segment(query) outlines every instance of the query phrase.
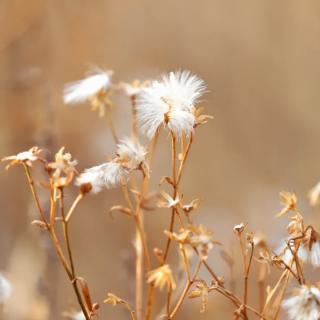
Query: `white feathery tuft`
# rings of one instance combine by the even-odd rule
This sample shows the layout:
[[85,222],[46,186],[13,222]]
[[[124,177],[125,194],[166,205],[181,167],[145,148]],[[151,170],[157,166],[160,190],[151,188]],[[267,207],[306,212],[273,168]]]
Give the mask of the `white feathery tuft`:
[[162,125],[167,126],[176,136],[180,136],[184,133],[188,134],[192,132],[195,122],[195,117],[193,113],[195,105],[204,92],[206,88],[204,81],[188,71],[179,71],[175,72],[171,72],[167,75],[163,75],[160,81],[153,81],[148,87],[144,88],[138,97],[136,107],[138,124],[143,132],[150,138],[154,135],[157,129]]
[[129,172],[119,163],[111,161],[87,169],[82,173],[79,176],[76,180],[76,185],[79,186],[87,184],[91,184],[92,188],[89,192],[95,193],[94,194],[99,192],[104,188],[114,188],[127,181]]
[[295,295],[283,301],[282,306],[287,312],[290,320],[318,320],[320,316],[320,291],[317,287],[313,286],[304,286],[296,289]]
[[2,274],[0,272],[0,305],[6,304],[8,300],[11,296],[12,292],[12,286],[8,279]]
[[313,243],[311,248],[310,251],[310,261],[313,267],[316,268],[320,267],[320,242],[318,241],[317,241]]
[[122,139],[118,145],[117,146],[117,154],[121,160],[123,164],[125,160],[125,165],[128,169],[132,170],[137,169],[140,165],[141,163],[145,162],[147,153],[144,147],[136,140],[127,137],[123,139]]
[[81,80],[67,84],[65,85],[63,98],[65,104],[74,104],[81,103],[86,101],[92,97],[100,91],[109,89],[112,83],[111,79],[113,72],[111,71],[99,71]]

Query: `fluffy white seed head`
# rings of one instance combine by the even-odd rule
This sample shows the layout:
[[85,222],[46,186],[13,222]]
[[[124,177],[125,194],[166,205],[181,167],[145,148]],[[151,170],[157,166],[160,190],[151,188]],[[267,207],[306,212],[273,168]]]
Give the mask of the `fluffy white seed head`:
[[283,301],[282,306],[287,312],[290,320],[318,320],[320,316],[320,291],[317,287],[313,286],[302,286],[296,290],[295,295]]
[[80,187],[89,184],[91,187],[90,192],[95,193],[93,194],[100,192],[104,187],[103,172],[103,168],[104,164],[96,166],[87,169],[77,177],[75,184]]
[[131,170],[135,170],[139,167],[141,163],[145,162],[147,153],[144,147],[136,140],[131,139],[127,137],[127,138],[122,139],[118,145],[117,146],[117,155],[119,159],[119,163],[120,162],[126,167]]
[[7,278],[2,274],[0,274],[0,305],[6,304],[6,303],[11,296],[12,292],[12,288],[11,284]]
[[86,169],[76,180],[76,185],[79,186],[90,185],[91,187],[90,192],[94,193],[98,193],[104,188],[114,188],[127,181],[129,173],[121,164],[113,161],[112,161],[90,168]]
[[188,134],[192,132],[195,124],[194,108],[196,103],[204,92],[206,87],[203,81],[195,75],[193,75],[188,71],[178,71],[176,72],[171,72],[167,75],[162,76],[161,81],[152,81],[148,87],[143,89],[137,100],[136,106],[138,123],[142,131],[150,138],[154,135],[157,129],[162,125],[167,126],[176,136],[180,136],[184,133]]
[[98,93],[103,90],[108,90],[112,83],[111,79],[113,72],[111,71],[99,71],[81,80],[71,83],[65,85],[64,92],[64,96],[63,96],[65,104],[75,104],[84,102],[91,98]]

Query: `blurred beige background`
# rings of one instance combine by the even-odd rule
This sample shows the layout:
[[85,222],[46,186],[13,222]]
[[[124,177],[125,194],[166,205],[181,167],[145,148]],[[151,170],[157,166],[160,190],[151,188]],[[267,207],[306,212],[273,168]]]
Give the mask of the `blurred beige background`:
[[[37,144],[46,146],[55,152],[63,144],[79,162],[79,170],[100,162],[115,149],[108,129],[87,106],[67,107],[62,105],[62,90],[64,83],[81,78],[92,64],[115,71],[114,81],[130,81],[136,78],[147,79],[173,69],[188,69],[205,79],[209,90],[202,105],[216,118],[198,130],[183,184],[185,196],[191,199],[200,197],[203,201],[196,219],[212,228],[218,238],[228,245],[232,240],[232,226],[241,221],[249,222],[251,229],[268,233],[270,243],[276,243],[284,234],[285,221],[275,221],[274,214],[279,209],[278,192],[285,189],[297,192],[308,220],[319,223],[319,210],[310,210],[306,198],[307,191],[320,179],[319,117],[320,89],[320,1],[276,0],[247,1],[215,0],[190,1],[176,0],[151,1],[107,0],[1,0],[0,6],[0,157],[13,154]],[[61,313],[74,305],[74,298],[64,274],[55,259],[46,240],[30,223],[35,210],[30,203],[30,194],[20,167],[7,172],[2,168],[0,172],[1,223],[0,228],[0,269],[8,272],[14,284],[14,301],[8,309],[9,319],[62,319]],[[135,231],[130,220],[120,216],[111,219],[107,213],[110,205],[121,203],[119,191],[109,191],[82,201],[72,225],[72,237],[79,273],[88,280],[95,300],[100,301],[111,291],[133,302],[134,288],[133,279],[134,257],[132,245]],[[229,319],[232,314],[231,304],[212,294],[207,314],[198,316],[199,300],[187,305],[177,319]],[[147,225],[153,236],[149,238],[151,246],[160,246],[164,238],[162,231],[167,226],[168,212],[160,211],[147,216]],[[114,113],[118,131],[123,135],[129,134],[129,101],[116,95]],[[162,135],[156,163],[165,165],[155,175],[159,177],[169,171],[169,149],[166,136]],[[101,319],[128,319],[124,310],[104,306]],[[211,259],[220,274],[228,275],[216,250]],[[74,188],[68,196],[69,203],[77,193]]]

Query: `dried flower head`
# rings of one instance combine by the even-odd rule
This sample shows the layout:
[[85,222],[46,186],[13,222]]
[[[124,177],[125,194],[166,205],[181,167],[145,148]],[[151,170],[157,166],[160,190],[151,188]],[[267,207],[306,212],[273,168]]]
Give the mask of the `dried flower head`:
[[2,305],[6,304],[8,300],[11,296],[12,292],[12,286],[8,279],[2,274],[0,272],[0,305]]
[[241,235],[244,230],[246,226],[246,223],[245,225],[242,221],[241,223],[234,226],[233,230],[235,234],[240,235]]
[[114,294],[113,293],[109,293],[108,292],[107,297],[104,301],[104,303],[107,303],[112,305],[115,306],[119,304],[122,304],[124,301],[120,298]]
[[76,180],[76,185],[80,186],[83,193],[89,192],[96,193],[100,192],[104,188],[114,188],[127,183],[130,172],[141,168],[145,172],[149,169],[146,160],[146,152],[143,146],[137,141],[133,141],[127,138],[122,140],[117,147],[117,153],[111,161],[102,164],[85,170]]
[[114,72],[109,70],[107,71],[98,70],[98,71],[83,79],[72,83],[66,84],[64,90],[64,96],[63,96],[65,104],[75,104],[82,103],[87,101],[90,102],[93,110],[99,109],[99,116],[103,116],[104,114],[105,105],[109,103],[108,95],[108,91],[110,90],[112,82],[111,78]]
[[308,286],[304,285],[296,289],[293,296],[283,301],[282,305],[284,309],[288,312],[289,320],[318,320],[320,317],[320,291],[318,287],[312,286]]
[[9,156],[2,159],[2,161],[10,161],[10,162],[6,167],[6,169],[8,169],[12,166],[19,164],[24,164],[30,167],[32,166],[32,163],[38,160],[45,162],[45,161],[41,156],[43,150],[38,148],[39,147],[35,146],[33,147],[27,151],[21,152],[16,155]]
[[166,230],[163,232],[172,240],[176,241],[181,244],[182,244],[190,243],[190,238],[191,230],[187,229],[182,229],[178,232],[180,233],[171,232]]
[[183,211],[188,214],[195,210],[199,207],[200,201],[199,199],[195,199],[193,200],[188,204],[183,204],[182,207]]
[[180,199],[178,194],[174,200],[169,194],[164,191],[160,191],[161,197],[161,198],[158,202],[158,207],[165,208],[171,208],[176,207],[180,205]]
[[303,218],[301,214],[300,213],[296,213],[296,214],[291,217],[290,216],[290,221],[287,227],[288,233],[293,237],[300,235],[303,233]]
[[132,139],[127,137],[127,138],[122,139],[118,145],[117,144],[116,161],[118,162],[130,170],[134,170],[139,168],[142,164],[146,170],[148,167],[146,160],[146,157],[147,153],[145,148],[136,139]]
[[290,211],[295,211],[296,209],[297,202],[297,198],[295,194],[290,192],[282,191],[280,194],[280,200],[283,205],[284,205],[283,209],[275,216],[279,217],[289,212]]
[[210,250],[212,249],[214,244],[220,245],[221,243],[213,239],[213,234],[212,232],[201,225],[197,226],[192,224],[189,228],[189,230],[193,233],[190,237],[190,244],[196,247],[197,247],[200,252],[201,258],[206,259]]
[[55,157],[55,161],[50,163],[48,163],[48,168],[50,172],[51,170],[51,176],[53,180],[55,188],[56,187],[63,187],[69,185],[72,180],[76,172],[75,166],[77,165],[77,161],[76,160],[72,160],[72,157],[70,153],[64,153],[64,147],[63,147],[56,153]]
[[205,124],[210,120],[214,118],[213,116],[204,114],[203,115],[204,109],[203,107],[199,107],[195,110],[194,114],[195,118],[195,127],[199,126],[200,125]]
[[193,75],[188,71],[179,71],[177,72],[171,72],[167,75],[162,76],[161,81],[152,81],[150,85],[142,91],[138,98],[136,107],[138,124],[143,132],[150,138],[154,135],[158,128],[163,125],[173,132],[177,136],[181,136],[183,133],[188,134],[192,132],[196,123],[195,112],[195,105],[205,90],[205,85],[203,81],[195,75]]
[[147,282],[150,283],[154,283],[155,287],[160,288],[158,289],[162,290],[164,286],[167,286],[168,290],[173,289],[171,290],[175,289],[176,285],[174,280],[170,266],[167,264],[164,265],[156,269],[152,270],[148,273],[148,278]]
[[149,81],[146,81],[142,82],[138,80],[135,80],[131,83],[121,83],[120,85],[126,95],[131,98],[136,97],[141,93],[143,89],[147,87],[149,83]]

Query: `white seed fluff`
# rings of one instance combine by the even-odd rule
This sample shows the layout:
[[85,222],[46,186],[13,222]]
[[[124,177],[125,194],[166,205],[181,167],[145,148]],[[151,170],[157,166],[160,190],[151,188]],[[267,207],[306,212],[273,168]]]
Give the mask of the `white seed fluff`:
[[311,286],[310,287],[306,286],[302,286],[298,288],[295,295],[283,301],[282,306],[287,311],[290,320],[318,320],[320,316],[320,291],[317,287]]
[[316,268],[320,267],[320,242],[318,241],[317,241],[313,243],[311,248],[310,251],[310,261],[313,267]]
[[117,146],[117,156],[118,156],[121,163],[126,167],[131,170],[135,170],[139,167],[141,163],[145,162],[146,158],[146,153],[147,155],[145,148],[136,140],[127,137],[123,139],[122,139],[118,145]]
[[[291,251],[288,247],[285,241],[282,241],[280,245],[275,249],[275,253],[278,255],[282,254],[282,260],[289,266],[294,257],[293,256]],[[309,254],[308,250],[305,246],[301,245],[300,244],[297,255],[300,261],[306,262],[308,259]],[[295,250],[293,245],[291,244],[292,251],[293,250]]]
[[81,103],[86,101],[92,97],[100,91],[109,89],[112,83],[111,78],[113,71],[100,71],[87,77],[81,80],[71,83],[65,85],[64,90],[64,96],[63,96],[65,104],[74,104]]
[[203,80],[192,74],[188,71],[179,71],[175,72],[171,72],[167,75],[162,76],[161,81],[152,81],[148,87],[144,88],[138,97],[136,107],[138,124],[141,130],[150,138],[154,135],[157,129],[162,125],[167,126],[176,136],[180,136],[184,133],[188,134],[192,132],[195,124],[194,108],[196,103],[204,92],[206,87]]
[[12,293],[12,288],[11,284],[7,278],[2,274],[0,274],[0,305],[2,304],[6,304],[6,303],[10,297]]
[[103,188],[114,188],[127,181],[129,172],[120,164],[114,161],[110,161],[97,166],[86,169],[76,180],[76,185],[79,186],[86,184],[91,184],[92,187],[91,192],[96,193],[100,192]]
[[75,313],[72,317],[73,320],[84,320],[86,319],[82,311],[78,311],[80,312]]

